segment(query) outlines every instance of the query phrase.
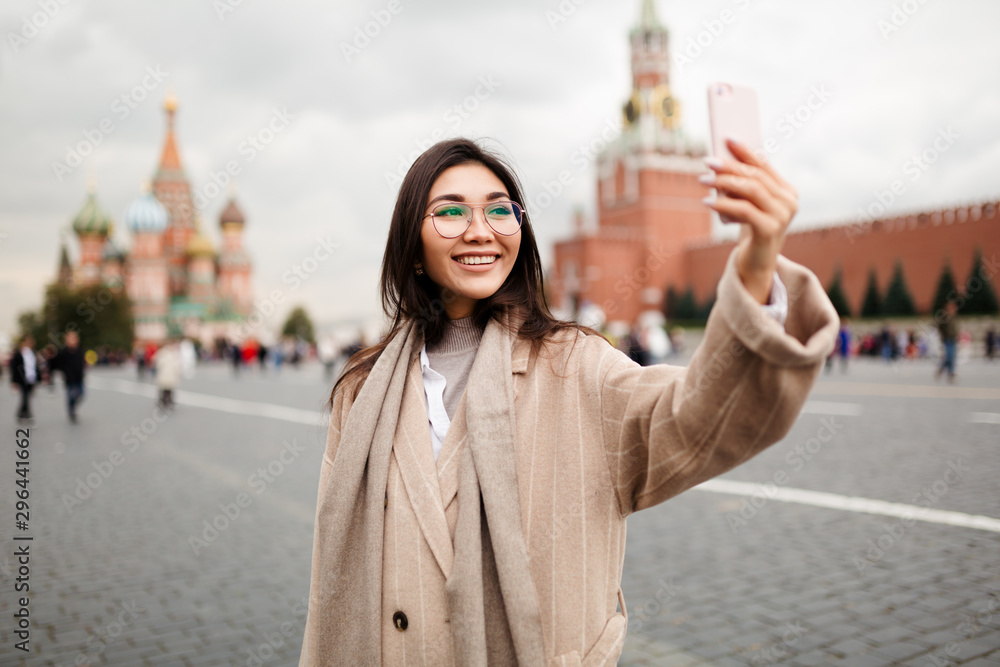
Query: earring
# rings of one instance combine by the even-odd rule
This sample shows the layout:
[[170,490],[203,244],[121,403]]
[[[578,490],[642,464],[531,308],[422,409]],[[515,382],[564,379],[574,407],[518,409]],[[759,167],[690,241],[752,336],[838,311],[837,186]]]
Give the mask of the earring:
[[421,265],[417,264],[419,265],[415,265],[415,269],[416,275],[421,276],[419,275],[424,275],[424,271]]

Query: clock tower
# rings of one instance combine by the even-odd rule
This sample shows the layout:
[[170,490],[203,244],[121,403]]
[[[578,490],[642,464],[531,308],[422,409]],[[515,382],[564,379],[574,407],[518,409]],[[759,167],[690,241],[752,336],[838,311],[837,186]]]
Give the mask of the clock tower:
[[639,143],[647,148],[671,146],[675,144],[674,135],[680,126],[680,105],[670,90],[670,76],[669,33],[665,26],[660,23],[656,15],[654,0],[643,0],[640,23],[630,32],[632,84],[632,93],[623,109],[623,124],[626,130],[638,135]]
[[698,182],[698,175],[707,171],[703,163],[704,147],[686,138],[680,120],[680,105],[670,90],[669,32],[656,15],[655,0],[642,0],[638,24],[630,32],[632,90],[623,108],[622,132],[597,158],[597,229],[588,231],[578,224],[575,237],[555,244],[555,269],[549,274],[554,307],[573,314],[588,303],[600,308],[607,319],[634,323],[641,312],[662,310],[669,285],[682,292],[686,281],[685,250],[690,245],[711,239],[712,212],[700,201],[710,190]]

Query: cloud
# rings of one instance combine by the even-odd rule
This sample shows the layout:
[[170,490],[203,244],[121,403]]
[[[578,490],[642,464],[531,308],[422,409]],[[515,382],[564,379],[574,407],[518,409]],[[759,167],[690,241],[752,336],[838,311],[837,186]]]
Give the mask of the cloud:
[[[0,232],[10,235],[0,246],[0,283],[6,286],[0,310],[0,329],[12,328],[18,310],[40,305],[43,283],[54,276],[59,237],[82,203],[88,177],[97,178],[100,199],[117,220],[154,171],[164,138],[163,96],[172,89],[181,101],[176,123],[181,157],[192,186],[198,189],[231,160],[240,161],[239,198],[248,219],[245,240],[255,264],[255,285],[259,294],[282,286],[281,277],[321,232],[334,234],[343,249],[296,293],[322,324],[377,317],[376,281],[395,191],[386,182],[434,135],[496,138],[517,165],[530,200],[570,162],[575,151],[618,117],[631,88],[628,36],[641,3],[525,1],[486,4],[399,0],[401,9],[384,23],[389,0],[336,5],[312,0],[286,3],[241,2],[220,18],[209,1],[184,0],[168,3],[69,2],[15,54],[7,37],[40,9],[34,0],[13,0],[0,8],[0,143]],[[707,142],[705,86],[718,79],[752,84],[758,89],[764,133],[781,140],[772,161],[801,191],[799,226],[845,220],[900,174],[908,157],[927,146],[941,126],[952,125],[962,138],[897,202],[902,208],[997,197],[994,177],[1000,165],[995,119],[1000,108],[1000,94],[993,85],[1000,47],[993,34],[1000,8],[987,0],[925,4],[885,37],[878,21],[891,19],[894,4],[853,1],[820,5],[782,0],[716,0],[698,4],[661,0],[657,6],[676,53],[707,41],[690,63],[673,66],[672,82],[688,136]],[[548,260],[553,242],[569,233],[572,209],[581,205],[593,216],[593,170],[587,170],[536,218],[543,259]],[[73,173],[58,181],[50,166],[109,115],[116,127]],[[287,109],[296,119],[251,161],[239,152],[241,143],[265,126],[274,109]],[[120,119],[110,106],[137,86],[150,66],[170,72],[166,80]],[[812,88],[825,84],[833,96],[789,134],[778,123],[808,102]],[[217,217],[225,198],[218,197],[203,212],[205,231],[218,242]],[[368,28],[372,36],[348,62],[344,49]],[[500,82],[484,100],[474,98],[483,78]],[[558,23],[551,20],[560,7],[575,7]],[[734,18],[717,31],[724,10]]]

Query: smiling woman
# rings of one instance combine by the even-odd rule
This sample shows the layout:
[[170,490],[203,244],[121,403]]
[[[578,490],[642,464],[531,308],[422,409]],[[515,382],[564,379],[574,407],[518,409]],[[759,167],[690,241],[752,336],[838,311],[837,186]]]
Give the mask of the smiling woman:
[[553,318],[545,304],[541,263],[519,182],[505,162],[469,140],[460,139],[437,143],[417,159],[403,180],[392,218],[382,266],[382,301],[393,323],[383,341],[353,356],[332,391],[330,428],[320,476],[309,611],[300,665],[385,664],[614,665],[623,647],[628,617],[621,587],[626,517],[734,467],[781,438],[793,423],[833,343],[839,321],[814,275],[778,255],[795,207],[795,192],[770,166],[736,144],[730,147],[737,159],[711,162],[712,184],[726,196],[705,204],[748,228],[727,266],[703,340],[688,368],[637,365],[594,331]]

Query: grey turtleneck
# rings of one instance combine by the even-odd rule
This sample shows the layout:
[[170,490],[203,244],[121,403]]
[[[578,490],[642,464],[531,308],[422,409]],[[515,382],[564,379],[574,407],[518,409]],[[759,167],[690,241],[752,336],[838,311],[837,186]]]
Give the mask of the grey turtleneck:
[[459,402],[465,389],[483,331],[476,326],[471,317],[467,317],[450,321],[441,340],[435,345],[425,347],[430,368],[445,377],[446,383],[443,400],[449,419],[453,419]]

